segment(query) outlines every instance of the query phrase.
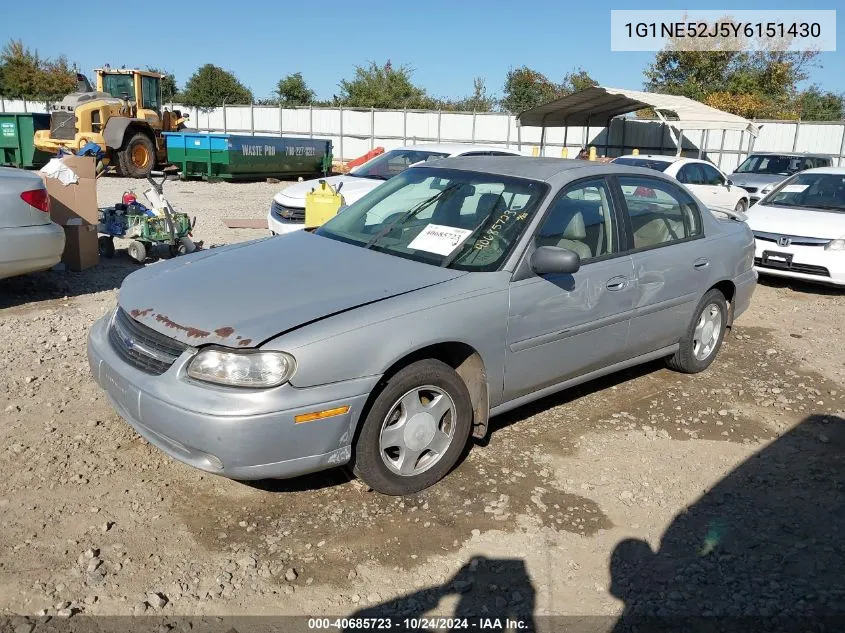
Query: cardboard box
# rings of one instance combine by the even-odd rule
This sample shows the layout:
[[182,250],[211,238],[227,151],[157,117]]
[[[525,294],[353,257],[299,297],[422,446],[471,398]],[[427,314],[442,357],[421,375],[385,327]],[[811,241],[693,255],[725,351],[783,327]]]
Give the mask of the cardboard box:
[[52,221],[63,226],[68,224],[69,220],[76,219],[81,220],[83,224],[98,224],[97,190],[96,183],[96,160],[90,156],[65,156],[60,160],[75,173],[79,180],[75,183],[64,185],[57,179],[40,174],[45,184],[50,200],[50,213]]
[[65,233],[65,249],[62,256],[62,260],[68,270],[79,272],[95,266],[99,263],[99,254],[97,225],[85,224],[79,219],[73,219],[71,224],[67,224],[63,226]]

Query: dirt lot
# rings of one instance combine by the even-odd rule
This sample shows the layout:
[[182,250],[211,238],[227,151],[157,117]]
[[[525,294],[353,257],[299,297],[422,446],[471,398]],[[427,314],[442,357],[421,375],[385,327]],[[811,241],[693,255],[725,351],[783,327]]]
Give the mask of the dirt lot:
[[[845,612],[845,548],[843,492],[845,485],[845,293],[806,285],[763,280],[750,310],[738,321],[711,370],[696,376],[678,375],[655,363],[544,400],[495,420],[488,446],[474,446],[458,470],[435,488],[408,499],[389,498],[370,492],[340,472],[247,485],[201,473],[172,460],[150,446],[117,417],[88,373],[85,348],[87,328],[114,305],[118,284],[137,266],[122,254],[85,273],[49,272],[0,282],[0,355],[4,360],[0,385],[0,468],[5,480],[0,492],[0,614],[253,614],[453,613],[456,608],[489,613],[615,615],[622,613],[741,615]],[[264,217],[271,195],[284,185],[169,183],[172,202],[198,217],[196,235],[208,245],[251,239],[264,231],[225,229],[222,217]],[[138,182],[109,178],[100,182],[100,204],[112,203]]]

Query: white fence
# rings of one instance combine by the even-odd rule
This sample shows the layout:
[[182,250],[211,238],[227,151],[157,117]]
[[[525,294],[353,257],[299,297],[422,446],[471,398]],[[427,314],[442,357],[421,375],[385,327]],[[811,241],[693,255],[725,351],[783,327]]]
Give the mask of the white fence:
[[[335,159],[348,160],[359,156],[378,146],[388,149],[406,144],[435,142],[476,143],[517,148],[529,153],[539,150],[541,128],[518,127],[514,116],[500,113],[466,113],[412,110],[382,110],[347,108],[285,108],[270,106],[225,106],[207,111],[175,105],[171,107],[190,113],[189,125],[197,130],[251,135],[298,136],[330,139],[333,143]],[[756,139],[745,132],[688,130],[683,134],[683,154],[708,158],[727,172],[731,172],[750,151],[803,151],[832,156],[835,165],[845,165],[845,122],[756,121],[762,130]],[[669,127],[658,121],[646,121],[629,118],[618,118],[611,122],[610,131],[604,126],[549,128],[546,132],[544,155],[560,157],[565,147],[570,158],[582,147],[595,146],[600,155],[617,156],[637,148],[642,153],[675,154],[678,148]],[[46,112],[46,106],[42,103],[4,100],[0,97],[0,112]]]

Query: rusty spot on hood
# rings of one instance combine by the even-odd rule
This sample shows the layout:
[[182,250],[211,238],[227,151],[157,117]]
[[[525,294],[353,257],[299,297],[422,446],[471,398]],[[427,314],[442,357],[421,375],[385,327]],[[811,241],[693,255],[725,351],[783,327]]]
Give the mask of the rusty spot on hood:
[[189,326],[179,324],[173,321],[164,315],[159,314],[155,317],[157,321],[170,328],[185,332],[189,338],[202,338],[210,336],[210,332]]
[[143,310],[139,309],[134,309],[130,311],[131,316],[135,318],[142,318],[148,316],[153,310],[152,308],[148,308]]
[[251,339],[243,339],[239,341],[238,345],[241,346],[247,346],[251,344]]
[[229,326],[225,326],[227,327],[222,327],[215,330],[215,332],[219,337],[224,338],[231,336],[234,332],[234,328]]

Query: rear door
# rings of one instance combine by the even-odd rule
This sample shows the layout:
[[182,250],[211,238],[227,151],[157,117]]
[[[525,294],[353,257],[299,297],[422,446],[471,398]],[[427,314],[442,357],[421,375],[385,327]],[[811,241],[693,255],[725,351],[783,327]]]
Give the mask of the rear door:
[[641,176],[619,176],[617,180],[621,193],[626,231],[627,246],[632,257],[636,289],[629,336],[628,350],[631,357],[642,355],[672,345],[678,341],[689,325],[692,313],[705,290],[709,279],[710,258],[702,229],[701,212],[694,200],[683,188],[665,180]]
[[619,224],[609,182],[603,178],[590,178],[572,184],[560,193],[550,206],[526,253],[528,259],[537,247],[547,245],[563,247],[579,253],[582,267],[572,275],[536,275],[524,260],[511,283],[506,356],[505,399],[509,400],[611,364],[625,357],[629,320],[635,293],[631,256],[623,253]]

